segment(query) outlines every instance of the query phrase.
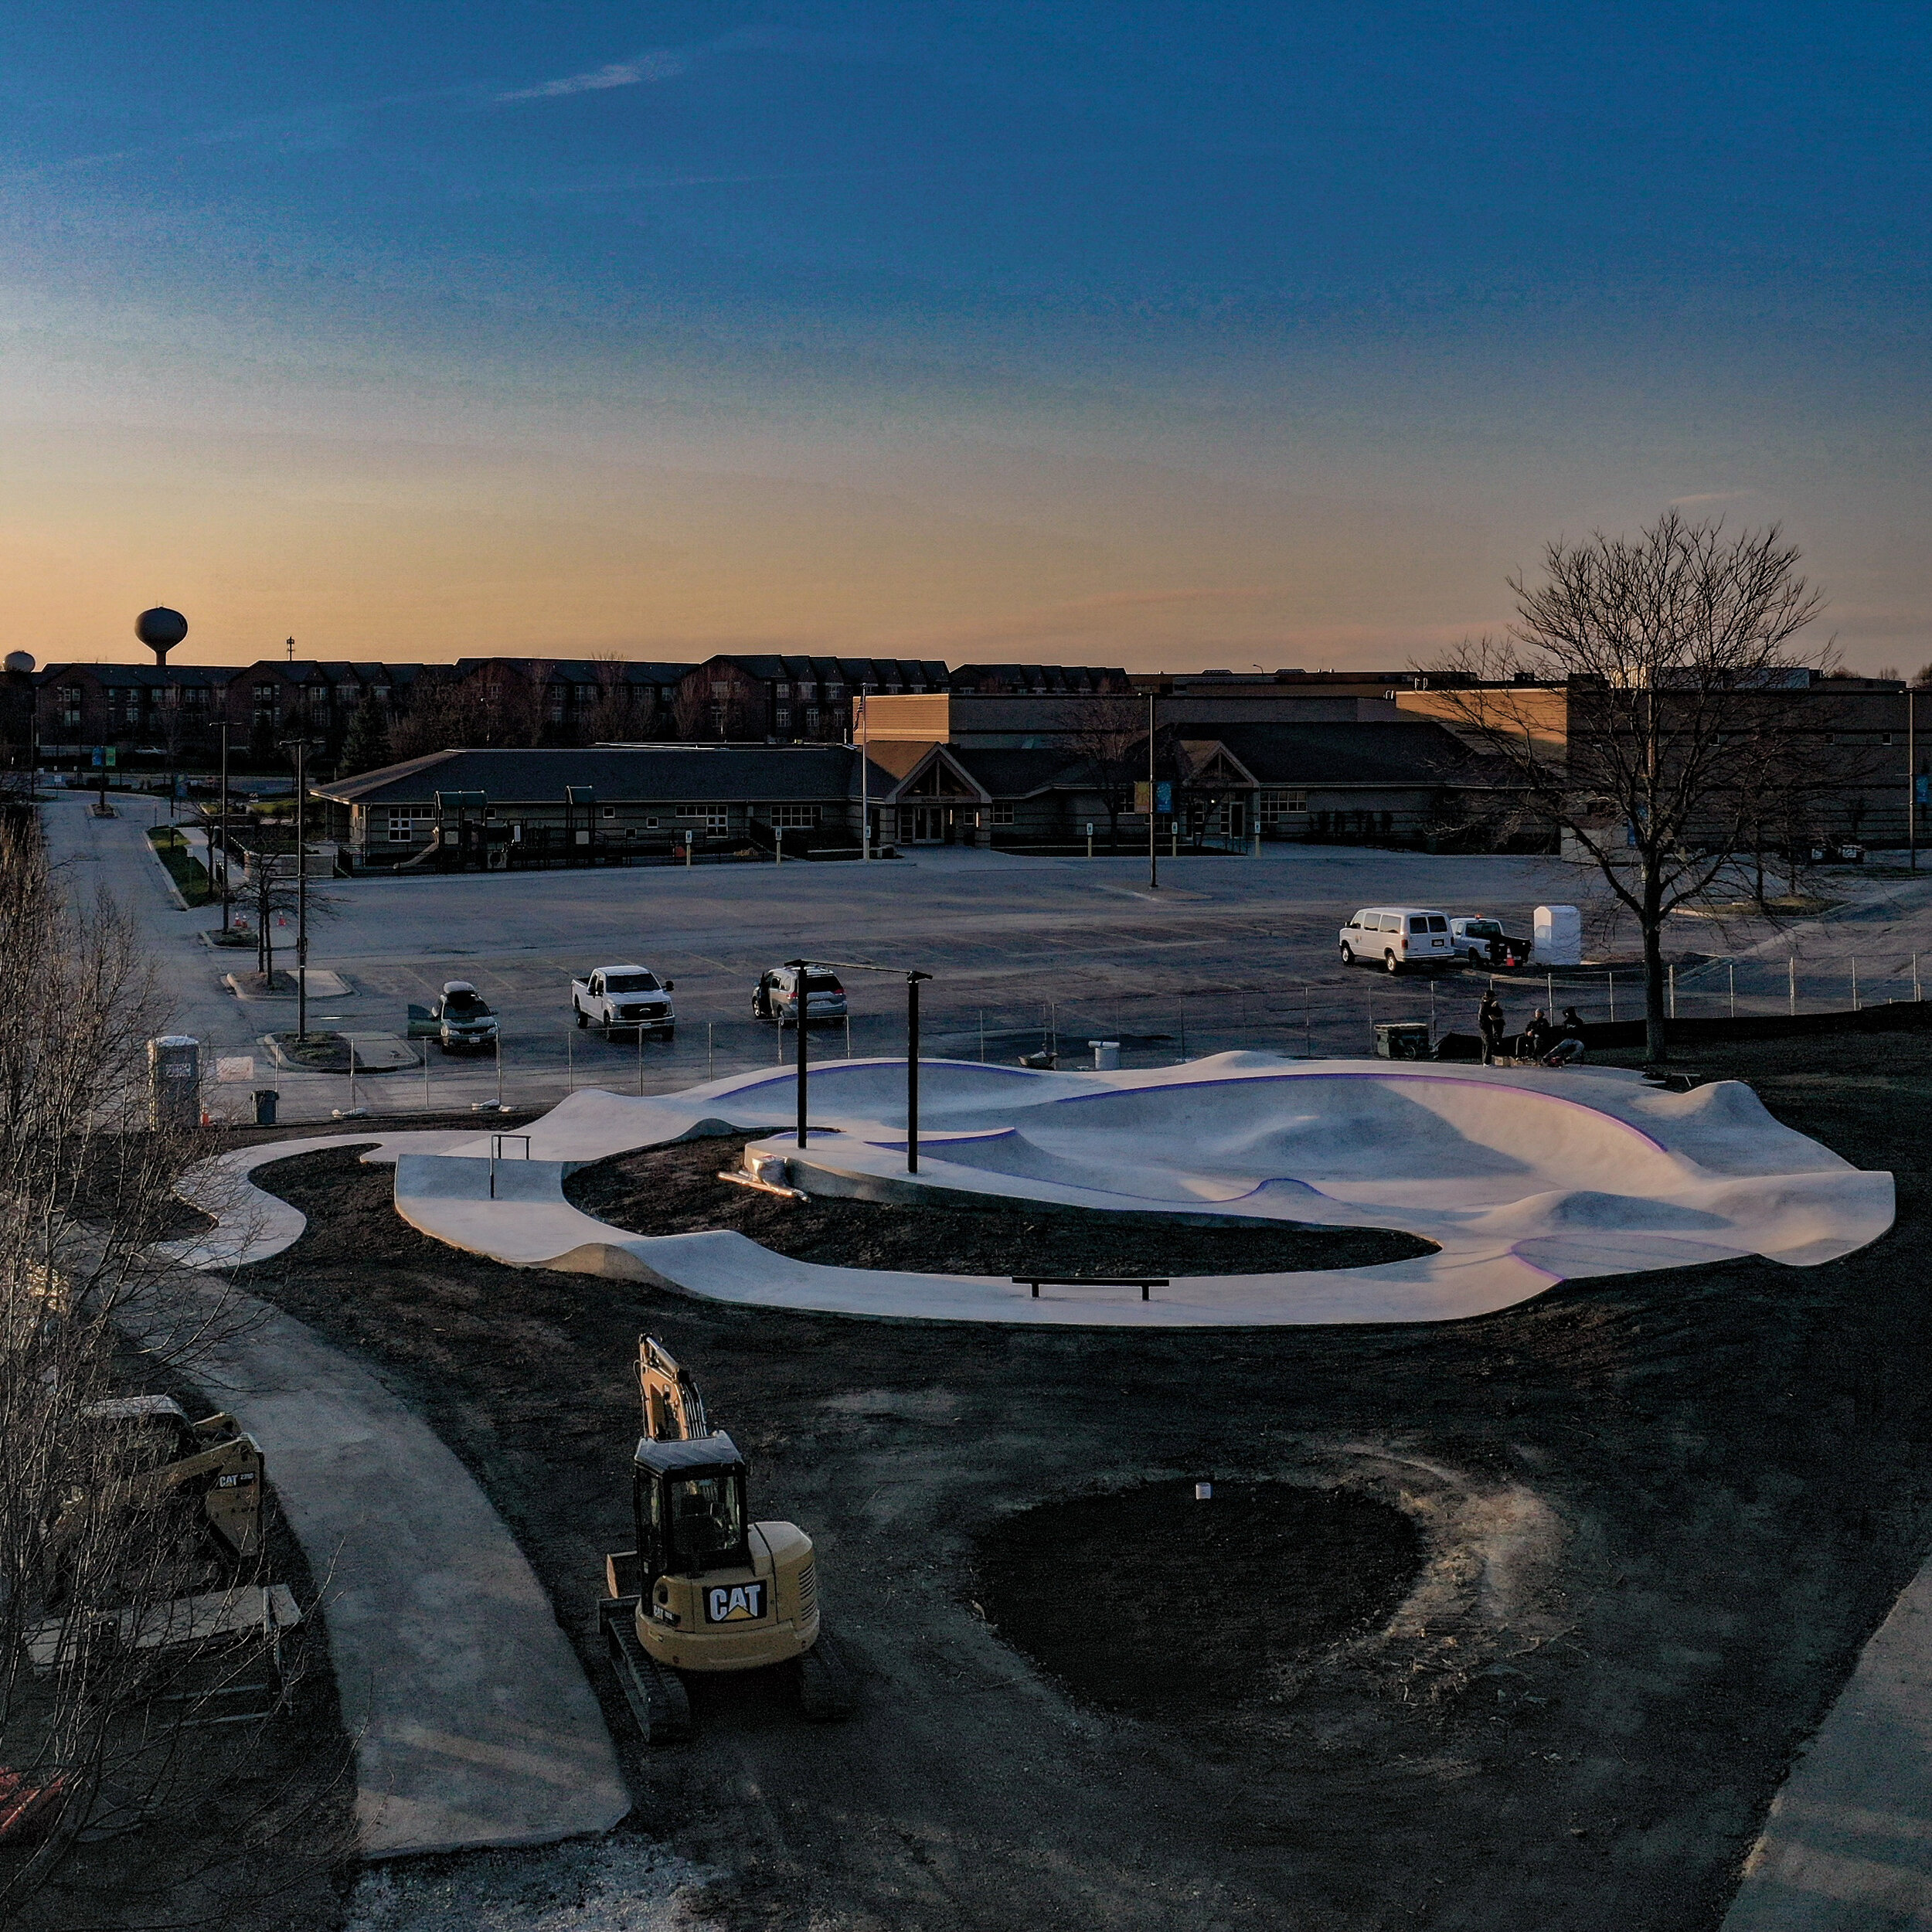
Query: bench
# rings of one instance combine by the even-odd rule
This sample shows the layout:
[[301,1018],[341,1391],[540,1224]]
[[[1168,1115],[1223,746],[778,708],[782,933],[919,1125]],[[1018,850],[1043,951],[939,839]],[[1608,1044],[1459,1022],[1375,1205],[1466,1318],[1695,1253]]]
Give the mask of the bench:
[[1136,1277],[1063,1277],[1014,1276],[1009,1278],[1015,1284],[1025,1283],[1029,1286],[1032,1298],[1039,1298],[1042,1286],[1104,1287],[1133,1287],[1140,1288],[1143,1302],[1151,1300],[1150,1290],[1154,1287],[1170,1285],[1167,1278]]

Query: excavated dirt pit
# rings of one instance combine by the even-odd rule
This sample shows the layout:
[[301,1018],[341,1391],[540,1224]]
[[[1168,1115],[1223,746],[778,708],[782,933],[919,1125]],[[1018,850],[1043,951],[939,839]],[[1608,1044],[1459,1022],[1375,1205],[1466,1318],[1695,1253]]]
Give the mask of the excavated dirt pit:
[[1422,1569],[1423,1542],[1413,1520],[1396,1508],[1351,1492],[1279,1483],[1214,1484],[1211,1499],[1197,1499],[1192,1482],[1166,1483],[1042,1505],[1006,1518],[981,1538],[977,1552],[981,1604],[1002,1635],[1081,1699],[1104,1709],[1159,1721],[1202,1709],[1246,1706],[1268,1694],[1277,1672],[1383,1623],[1407,1594]]
[[634,1151],[580,1169],[564,1182],[565,1195],[580,1209],[630,1233],[653,1236],[728,1228],[791,1258],[841,1267],[1010,1277],[1024,1271],[1085,1275],[1216,1275],[1370,1266],[1430,1253],[1434,1244],[1400,1231],[1304,1226],[1252,1219],[1209,1227],[1162,1215],[978,1202],[954,1194],[917,1208],[833,1198],[795,1202],[719,1180],[718,1171],[740,1165],[748,1136],[734,1134]]

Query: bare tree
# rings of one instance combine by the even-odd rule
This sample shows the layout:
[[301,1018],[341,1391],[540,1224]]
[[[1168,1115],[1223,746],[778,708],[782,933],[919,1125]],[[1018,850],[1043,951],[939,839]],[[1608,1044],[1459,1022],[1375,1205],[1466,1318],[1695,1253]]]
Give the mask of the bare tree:
[[582,716],[580,736],[589,743],[630,741],[641,736],[647,720],[628,680],[623,661],[605,655],[592,659],[597,685],[595,699]]
[[[262,1664],[266,1632],[213,1651],[185,1638],[189,1598],[232,1603],[236,1590],[260,1590],[259,1546],[213,1555],[202,1493],[165,1478],[166,1444],[123,1404],[131,1360],[149,1374],[180,1371],[222,1321],[219,1296],[170,1314],[167,1270],[153,1247],[173,1213],[172,1181],[199,1146],[192,1111],[178,1124],[149,1117],[145,1044],[165,1019],[146,957],[131,927],[104,898],[87,909],[70,905],[32,825],[0,826],[0,1750],[13,1818],[0,1869],[0,1922],[19,1922],[91,1834],[205,1801],[195,1781],[221,1752],[189,1743]],[[122,1330],[131,1320],[145,1322],[144,1355],[134,1356]],[[165,1873],[144,1861],[151,1887]]]
[[[1797,570],[1799,554],[1774,526],[1726,539],[1719,524],[1692,525],[1672,509],[1637,536],[1548,544],[1539,580],[1512,578],[1519,615],[1506,637],[1468,641],[1430,669],[1457,730],[1494,757],[1525,813],[1591,862],[1639,927],[1645,969],[1647,1056],[1667,1059],[1662,924],[1674,907],[1702,893],[1738,853],[1749,850],[1779,770],[1790,770],[1799,723],[1791,687],[1829,664],[1828,648],[1804,655],[1793,641],[1817,617],[1823,600]],[[1551,682],[1563,685],[1570,710],[1566,746],[1553,753],[1546,730]]]
[[1142,713],[1130,702],[1108,696],[1097,696],[1056,706],[1053,728],[1072,753],[1087,784],[1098,794],[1108,815],[1111,848],[1120,849],[1120,817],[1132,808],[1136,780],[1145,780],[1147,770],[1147,736]]

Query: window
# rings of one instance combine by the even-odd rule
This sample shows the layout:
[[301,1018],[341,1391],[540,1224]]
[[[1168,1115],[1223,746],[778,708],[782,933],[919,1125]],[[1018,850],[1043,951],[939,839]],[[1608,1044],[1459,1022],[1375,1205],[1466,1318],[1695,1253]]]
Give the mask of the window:
[[1015,821],[1015,807],[1012,804],[995,802],[991,808],[991,822],[995,825],[1012,825]]
[[729,811],[727,806],[722,804],[679,805],[676,809],[677,819],[687,821],[702,820],[706,832],[723,834],[729,829]]
[[83,706],[83,693],[80,686],[64,685],[59,689],[59,714],[61,724],[77,728],[82,723]]
[[1265,791],[1260,794],[1259,811],[1264,824],[1268,824],[1285,815],[1305,814],[1308,809],[1305,791]]
[[731,686],[729,682],[723,680],[713,680],[710,685],[710,694],[713,699],[728,698],[731,694]]
[[791,718],[791,709],[788,706],[781,704],[774,707],[774,728],[781,730],[789,729]]
[[722,1474],[672,1481],[669,1486],[673,1566],[693,1573],[719,1566],[719,1560],[741,1550],[745,1541],[740,1486],[730,1475]]
[[600,817],[606,821],[615,819],[617,815],[616,807],[611,805],[605,805],[600,808]]
[[387,812],[387,838],[393,842],[406,842],[426,837],[434,815],[431,808],[392,808]]
[[771,809],[771,823],[776,827],[785,828],[815,828],[820,821],[821,808],[810,805],[774,805]]
[[[791,696],[789,682],[781,682],[773,684],[774,698],[781,699],[787,699]],[[801,695],[804,695],[804,689],[801,685]]]
[[812,682],[802,682],[798,684],[797,696],[802,700],[810,700],[815,699],[816,693],[816,684]]
[[836,702],[842,701],[843,695],[843,687],[836,682],[827,684],[824,695],[829,702]]

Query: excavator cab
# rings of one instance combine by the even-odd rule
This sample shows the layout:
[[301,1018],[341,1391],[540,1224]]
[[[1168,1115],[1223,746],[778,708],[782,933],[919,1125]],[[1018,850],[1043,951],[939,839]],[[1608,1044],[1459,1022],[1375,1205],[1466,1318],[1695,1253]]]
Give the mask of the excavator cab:
[[842,1716],[849,1699],[836,1666],[813,1652],[820,1628],[811,1540],[793,1524],[751,1520],[745,1460],[728,1434],[710,1428],[693,1380],[651,1337],[640,1338],[639,1372],[644,1434],[637,1445],[632,1468],[635,1548],[606,1557],[607,1597],[600,1611],[614,1665],[648,1741],[664,1741],[689,1733],[689,1702],[676,1672],[741,1671],[796,1662],[808,1715]]

